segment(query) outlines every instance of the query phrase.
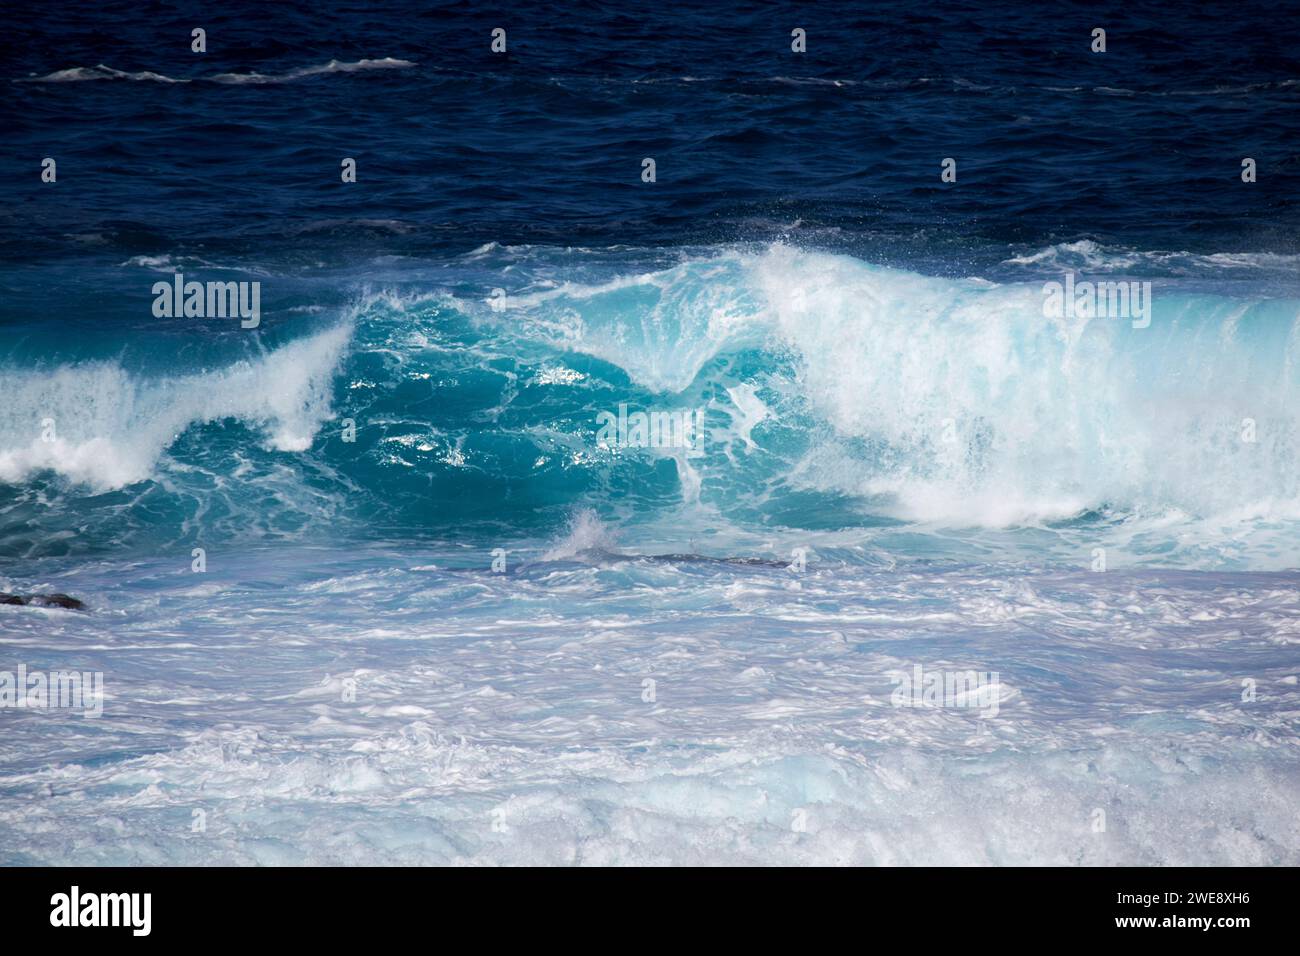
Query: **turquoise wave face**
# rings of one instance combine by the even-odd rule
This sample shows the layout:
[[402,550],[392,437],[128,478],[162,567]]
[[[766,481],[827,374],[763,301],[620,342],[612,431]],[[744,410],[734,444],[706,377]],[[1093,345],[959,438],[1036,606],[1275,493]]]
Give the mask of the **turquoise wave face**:
[[[582,515],[576,526],[677,550],[765,552],[803,543],[856,560],[1007,559],[1086,564],[1104,547],[1109,561],[1224,567],[1293,567],[1300,504],[1297,299],[1275,280],[1280,264],[1060,247],[1009,263],[997,279],[938,279],[831,254],[777,246],[663,252],[486,247],[439,268],[389,266],[382,281],[346,275],[283,282],[293,293],[270,299],[257,334],[230,327],[199,338],[179,320],[70,341],[23,340],[0,369],[0,552],[26,558],[247,540],[438,539],[468,543],[545,538]],[[1129,314],[1100,316],[1052,301],[1044,283],[1137,280]],[[171,262],[127,263],[121,281],[146,289]]]

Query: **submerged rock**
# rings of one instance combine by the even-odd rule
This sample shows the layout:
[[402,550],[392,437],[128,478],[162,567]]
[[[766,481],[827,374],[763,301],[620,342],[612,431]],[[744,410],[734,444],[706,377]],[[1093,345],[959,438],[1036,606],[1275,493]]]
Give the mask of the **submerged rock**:
[[67,609],[82,610],[86,609],[82,601],[62,593],[25,595],[5,593],[0,593],[0,604],[49,607],[58,607]]

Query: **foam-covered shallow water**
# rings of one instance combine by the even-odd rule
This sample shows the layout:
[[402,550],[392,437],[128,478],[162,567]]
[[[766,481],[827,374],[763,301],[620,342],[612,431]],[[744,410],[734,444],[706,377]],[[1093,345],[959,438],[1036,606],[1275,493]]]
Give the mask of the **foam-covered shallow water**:
[[[506,573],[492,573],[488,554],[377,546],[350,554],[297,548],[214,554],[206,576],[158,560],[79,569],[76,578],[95,615],[3,608],[6,651],[46,668],[104,669],[108,695],[103,718],[32,712],[8,714],[6,755],[0,779],[0,832],[6,863],[487,863],[1296,864],[1296,646],[1300,639],[1300,577],[1293,573],[1077,572],[925,565],[873,567],[811,557],[805,573],[697,561],[651,562],[583,554],[543,561],[540,549],[510,555]],[[917,665],[999,671],[999,698],[975,709],[893,707],[890,673]],[[1242,703],[1242,679],[1256,681],[1255,701]],[[45,572],[50,585],[68,586],[54,565]]]

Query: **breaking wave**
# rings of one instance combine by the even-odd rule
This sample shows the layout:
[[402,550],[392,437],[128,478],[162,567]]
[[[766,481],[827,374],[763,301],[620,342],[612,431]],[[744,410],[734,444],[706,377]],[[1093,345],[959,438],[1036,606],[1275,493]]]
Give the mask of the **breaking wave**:
[[[620,253],[486,246],[461,259],[452,282],[358,294],[346,320],[222,368],[154,377],[105,361],[0,370],[8,403],[0,414],[0,476],[13,500],[34,482],[52,502],[50,513],[103,506],[94,494],[160,483],[200,502],[218,486],[233,501],[277,484],[276,508],[307,496],[316,512],[281,517],[294,528],[348,525],[401,533],[492,527],[557,530],[582,508],[615,522],[721,520],[739,529],[966,528],[1161,528],[1182,547],[1215,536],[1249,550],[1300,516],[1297,299],[1156,282],[1148,326],[1122,318],[1044,318],[1042,283],[937,278],[781,245],[698,250],[649,264]],[[623,406],[645,410],[703,409],[707,441],[699,456],[664,448],[611,448],[597,441],[596,415]],[[1270,538],[1269,566],[1295,561]],[[1055,253],[1097,258],[1098,250],[1078,245]],[[355,442],[342,437],[345,419],[355,422]]]

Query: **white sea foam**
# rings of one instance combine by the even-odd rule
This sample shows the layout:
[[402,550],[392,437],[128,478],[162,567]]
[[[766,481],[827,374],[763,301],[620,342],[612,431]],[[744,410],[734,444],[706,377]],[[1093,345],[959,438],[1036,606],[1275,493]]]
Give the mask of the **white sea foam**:
[[[465,557],[413,548],[224,553],[200,588],[172,556],[128,566],[82,567],[58,583],[90,601],[95,613],[59,616],[0,606],[8,646],[52,662],[102,659],[108,699],[92,734],[75,715],[8,713],[0,770],[0,863],[57,864],[277,863],[1294,865],[1300,862],[1295,648],[1300,640],[1300,586],[1293,574],[1067,573],[905,566],[886,572],[815,560],[798,579],[785,569],[639,562],[536,564],[541,542],[511,551],[510,573],[492,574],[486,550],[474,570],[448,571]],[[998,670],[1004,694],[995,718],[964,707],[893,707],[890,672],[910,667]],[[606,538],[587,518],[555,550],[566,553]]]
[[44,76],[25,78],[25,82],[62,83],[109,80],[143,81],[165,83],[189,83],[189,79],[171,77],[151,71],[132,72],[115,69],[102,64],[91,67],[76,67],[55,71]]
[[216,82],[231,84],[251,84],[255,85],[284,83],[324,74],[348,73],[377,70],[407,69],[415,66],[415,62],[389,57],[375,59],[364,59],[353,62],[331,60],[327,63],[294,69],[280,74],[246,73],[225,73],[214,75],[211,79]]
[[408,69],[415,66],[415,62],[389,57],[348,62],[331,59],[326,63],[297,68],[276,74],[266,74],[258,72],[240,73],[221,73],[206,77],[177,78],[151,71],[123,71],[101,64],[91,67],[75,67],[59,70],[42,76],[22,78],[21,82],[64,83],[106,80],[141,81],[171,84],[192,82],[197,79],[227,84],[277,84],[320,75],[359,72],[377,70]]
[[192,425],[232,418],[260,428],[269,447],[289,452],[307,449],[317,429],[329,413],[332,377],[352,332],[345,324],[289,343],[254,360],[239,361],[223,369],[182,376],[155,378],[131,373],[115,360],[64,365],[48,370],[0,368],[0,389],[8,398],[0,409],[0,480],[16,484],[34,473],[48,470],[101,492],[152,477],[156,463],[176,438]]
[[[856,260],[776,249],[751,265],[781,334],[801,355],[799,387],[839,435],[885,442],[894,464],[864,470],[859,462],[846,469],[835,441],[815,448],[803,465],[809,486],[894,498],[905,518],[998,526],[1071,515],[1088,508],[1180,509],[1203,517],[1236,511],[1248,502],[1283,502],[1280,518],[1300,513],[1300,478],[1293,466],[1299,435],[1300,310],[1295,301],[1252,301],[1158,289],[1150,329],[1111,319],[1044,319],[1037,285],[996,286],[948,281],[864,266]],[[793,301],[793,289],[806,289],[801,302]]]
[[573,514],[567,535],[546,551],[541,559],[548,561],[558,561],[574,557],[591,550],[612,547],[615,542],[611,529],[601,522],[592,509],[580,509]]
[[1227,271],[1300,270],[1300,255],[1264,252],[1210,253],[1164,250],[1142,250],[1119,247],[1108,247],[1091,240],[1086,239],[1056,244],[1031,252],[1010,257],[1002,264],[1068,270],[1085,270],[1091,273],[1112,273],[1148,269],[1158,270],[1177,275],[1204,275]]

